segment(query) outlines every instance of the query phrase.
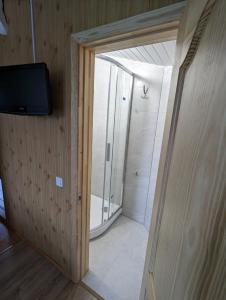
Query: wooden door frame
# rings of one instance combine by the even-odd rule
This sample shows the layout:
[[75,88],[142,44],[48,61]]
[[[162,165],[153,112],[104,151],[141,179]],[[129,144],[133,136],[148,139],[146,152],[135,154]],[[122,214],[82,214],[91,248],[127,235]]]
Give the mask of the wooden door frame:
[[[71,142],[71,196],[75,203],[75,217],[72,223],[72,232],[75,255],[73,259],[75,266],[71,267],[74,271],[72,275],[74,281],[80,281],[88,270],[89,262],[89,233],[90,211],[91,173],[92,133],[93,92],[94,70],[94,62],[95,54],[148,44],[162,42],[168,40],[176,39],[181,14],[185,7],[186,1],[155,10],[120,21],[71,35]],[[161,220],[161,216],[158,212],[165,202],[158,195],[155,200],[152,217],[155,220],[151,223],[158,224]],[[164,135],[163,145],[167,146],[171,135]],[[160,160],[166,165],[166,155],[161,154]],[[158,181],[162,179],[164,170],[158,173]],[[171,120],[174,117],[172,113],[167,117]],[[158,235],[155,227],[151,232]],[[151,240],[156,241],[153,235]],[[165,131],[170,131],[165,128]],[[167,125],[170,126],[171,122]]]

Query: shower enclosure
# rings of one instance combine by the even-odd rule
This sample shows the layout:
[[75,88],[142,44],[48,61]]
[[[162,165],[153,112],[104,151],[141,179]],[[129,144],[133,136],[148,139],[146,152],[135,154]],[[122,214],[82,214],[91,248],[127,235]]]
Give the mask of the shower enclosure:
[[94,105],[93,142],[92,170],[91,207],[90,238],[96,237],[104,232],[120,214],[122,210],[122,205],[125,169],[125,160],[128,141],[129,123],[131,104],[133,81],[133,74],[125,68],[113,60],[101,57],[102,58],[96,58],[95,67]]

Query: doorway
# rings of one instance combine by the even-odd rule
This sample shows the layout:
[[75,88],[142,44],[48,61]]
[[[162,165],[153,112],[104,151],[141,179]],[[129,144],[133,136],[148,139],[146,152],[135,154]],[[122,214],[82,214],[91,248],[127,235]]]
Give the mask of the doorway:
[[153,203],[165,121],[169,91],[176,45],[176,40],[167,41],[102,53],[95,56],[94,86],[93,99],[92,154],[90,213],[90,226],[89,273],[83,278],[84,282],[106,299],[114,300],[119,299],[128,300],[135,300],[139,298],[142,277]]
[[[139,15],[133,18],[133,23],[129,18],[112,24],[92,29],[72,35],[72,106],[71,108],[72,112],[71,153],[72,164],[75,164],[76,168],[71,168],[72,188],[72,196],[76,201],[76,211],[75,226],[76,240],[74,243],[76,250],[75,264],[76,268],[75,280],[81,280],[89,269],[90,264],[89,259],[91,193],[92,157],[93,112],[94,67],[95,63],[95,55],[104,54],[125,49],[171,41],[176,39],[180,16],[185,6],[185,3],[179,3],[165,8]],[[164,137],[164,144],[167,148],[169,134],[168,130],[171,122],[172,112],[168,113],[167,133]],[[161,219],[161,211],[157,215],[155,210],[153,221],[156,225]],[[162,206],[161,199],[155,202],[155,207]],[[161,161],[166,161],[165,153],[161,157]],[[154,234],[154,239],[158,234],[158,227]],[[159,177],[162,178],[164,170],[161,170]],[[76,180],[77,185],[72,184]],[[170,106],[174,105],[171,100]],[[120,33],[118,30],[120,25]]]

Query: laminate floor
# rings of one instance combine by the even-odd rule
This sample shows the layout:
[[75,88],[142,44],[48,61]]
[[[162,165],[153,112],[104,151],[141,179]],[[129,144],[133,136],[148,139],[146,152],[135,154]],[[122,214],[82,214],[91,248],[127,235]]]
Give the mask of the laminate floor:
[[85,286],[80,284],[76,285],[69,280],[51,263],[22,241],[20,241],[12,247],[0,254],[0,300],[93,300],[102,299],[92,294]]

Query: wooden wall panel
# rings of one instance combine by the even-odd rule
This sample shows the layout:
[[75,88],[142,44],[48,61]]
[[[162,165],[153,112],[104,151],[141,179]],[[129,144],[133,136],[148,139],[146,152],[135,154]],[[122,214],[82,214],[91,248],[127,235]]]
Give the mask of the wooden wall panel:
[[[151,220],[151,224],[149,234],[144,271],[142,283],[140,299],[143,299],[145,296],[146,290],[151,288],[153,288],[149,286],[149,276],[153,271],[154,267],[155,259],[160,227],[162,215],[164,207],[164,197],[162,197],[162,193],[163,187],[166,183],[167,179],[166,172],[167,166],[165,163],[168,159],[169,154],[169,150],[172,146],[172,140],[170,132],[171,124],[173,120],[173,115],[176,90],[179,70],[181,58],[181,54],[183,46],[184,32],[184,22],[180,23],[177,38],[176,46],[175,61],[172,74],[170,90],[167,108],[164,131],[163,136],[162,146],[159,165],[158,172],[156,187]],[[186,16],[183,12],[182,20],[184,20]],[[148,300],[154,300],[153,298],[149,297]]]
[[[152,246],[155,245],[155,236],[153,230],[155,226],[151,227],[151,231],[146,260],[146,267],[143,280],[142,299],[144,299],[145,289],[147,298],[153,300],[153,296],[148,292],[149,284],[149,270],[153,273],[154,283],[154,289],[157,299],[193,299],[202,300],[225,299],[226,254],[225,230],[226,200],[226,179],[225,175],[226,157],[225,153],[226,111],[224,76],[226,68],[225,59],[226,48],[225,29],[226,24],[225,19],[226,6],[224,0],[199,0],[190,0],[187,7],[187,11],[180,25],[177,49],[177,67],[174,71],[178,72],[178,66],[183,62],[192,39],[192,45],[186,60],[188,69],[185,71],[184,86],[180,80],[179,88],[183,89],[182,96],[176,97],[176,101],[181,100],[179,119],[176,131],[175,142],[172,154],[172,162],[165,165],[170,167],[166,193],[161,202],[161,197],[163,165],[160,166],[155,204],[160,204],[160,209],[154,206],[154,212],[152,216],[152,226],[156,220],[157,212],[163,210],[163,216],[157,227],[160,227],[159,243],[157,243],[157,251],[156,262]],[[175,97],[175,86],[173,82],[167,120],[171,119],[172,113],[171,104]],[[166,144],[164,139],[162,155],[162,163],[166,155]],[[196,36],[192,37],[196,28]],[[164,137],[168,135],[165,129]],[[204,13],[200,19],[203,9]]]
[[[71,81],[70,72],[71,68],[70,39],[70,34],[92,27],[104,24],[180,1],[174,0],[142,0],[138,1],[126,0],[86,0],[82,1],[76,0],[34,0],[34,6],[37,47],[37,61],[48,63],[52,88],[52,96],[54,111],[53,116],[43,117],[35,117],[6,115],[0,114],[0,175],[3,179],[8,219],[11,226],[22,235],[56,262],[69,277],[75,274],[76,267],[74,263],[76,240],[74,225],[76,217],[75,203],[71,196],[71,143],[70,137],[71,107]],[[32,62],[31,35],[29,8],[29,0],[7,0],[5,4],[5,11],[9,26],[9,34],[5,37],[0,36],[0,65],[19,64]],[[55,186],[55,178],[58,174],[64,178],[64,188],[60,189]]]
[[[226,104],[225,97],[226,89],[224,84],[226,67],[226,39],[224,33],[226,29],[226,2],[222,0],[209,0],[200,18],[186,59],[181,68],[184,73],[184,83],[180,73],[178,86],[182,91],[178,93],[176,98],[181,100],[180,109],[168,179],[165,197],[165,203],[161,225],[154,272],[154,277],[156,293],[156,298],[160,300],[170,299],[199,300],[225,299],[225,258],[226,248],[225,237],[226,229],[225,225],[226,207],[226,179],[225,175],[226,159],[226,141],[225,137],[226,129]],[[189,9],[186,22],[190,23],[193,11]],[[190,7],[195,8],[197,4],[190,0]]]

